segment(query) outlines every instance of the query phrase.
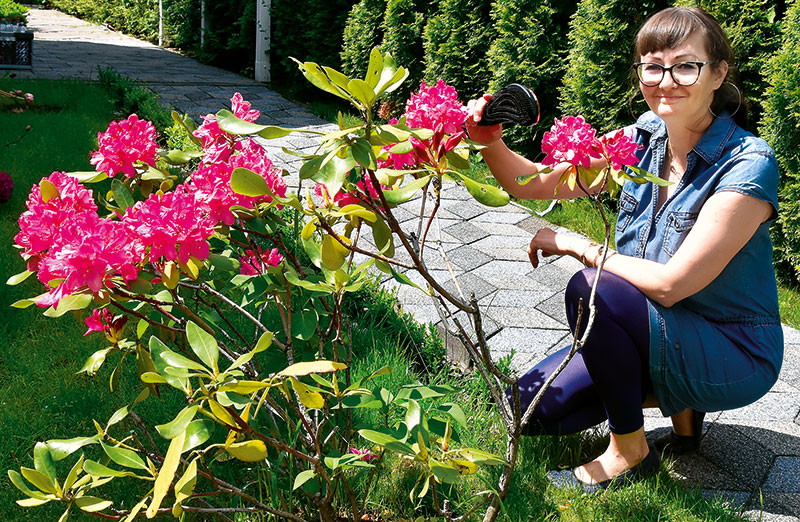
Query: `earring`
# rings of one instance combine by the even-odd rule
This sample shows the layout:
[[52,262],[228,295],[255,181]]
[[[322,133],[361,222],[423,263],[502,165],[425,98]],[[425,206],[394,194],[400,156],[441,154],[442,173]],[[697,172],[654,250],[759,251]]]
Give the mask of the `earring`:
[[[728,116],[724,117],[726,119],[732,118],[738,111],[741,107],[743,101],[743,97],[741,91],[735,83],[728,81],[724,81],[723,84],[728,84],[734,88],[737,92],[738,104],[736,109]],[[714,117],[719,118],[723,118],[714,113],[710,105],[708,110]]]

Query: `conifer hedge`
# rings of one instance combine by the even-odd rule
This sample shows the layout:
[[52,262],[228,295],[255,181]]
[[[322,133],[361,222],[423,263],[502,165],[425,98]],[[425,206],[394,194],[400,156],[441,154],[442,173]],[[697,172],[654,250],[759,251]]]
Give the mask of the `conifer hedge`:
[[424,31],[425,67],[425,78],[432,82],[440,78],[447,83],[454,86],[463,101],[483,94],[489,86],[492,76],[488,61],[488,52],[494,38],[495,32],[491,17],[491,0],[442,0],[436,13],[430,16]]
[[582,114],[588,122],[603,132],[631,124],[641,111],[641,105],[635,105],[631,111],[630,101],[639,91],[633,80],[631,66],[635,33],[648,16],[670,5],[663,0],[581,0],[570,22],[566,71],[560,94],[561,109],[564,114]]
[[561,116],[558,106],[558,92],[564,75],[567,37],[566,27],[575,5],[551,0],[496,0],[491,12],[497,35],[489,51],[489,65],[493,76],[487,92],[495,92],[509,83],[520,83],[529,87],[535,92],[540,104],[541,114],[540,123],[533,127],[508,126],[504,131],[504,141],[515,150],[532,157],[540,152],[540,138],[543,132],[549,130],[554,118]]
[[353,77],[363,77],[366,72],[371,49],[381,43],[383,36],[383,30],[382,23],[386,9],[387,0],[361,0],[352,7],[343,30],[342,49],[340,54],[342,70],[346,75]]
[[424,77],[425,67],[423,40],[423,32],[430,12],[434,10],[435,5],[427,0],[388,0],[386,11],[383,23],[384,37],[381,51],[390,53],[398,63],[409,70],[409,76],[402,86],[390,95],[391,100],[397,103],[400,113],[411,91],[417,89]]
[[800,279],[800,67],[800,1],[795,0],[789,8],[782,23],[782,41],[780,49],[768,62],[766,69],[769,81],[764,102],[764,113],[760,130],[761,136],[768,141],[775,152],[780,166],[781,178],[779,193],[780,212],[778,221],[773,228],[773,235],[776,271],[784,282],[797,284]]

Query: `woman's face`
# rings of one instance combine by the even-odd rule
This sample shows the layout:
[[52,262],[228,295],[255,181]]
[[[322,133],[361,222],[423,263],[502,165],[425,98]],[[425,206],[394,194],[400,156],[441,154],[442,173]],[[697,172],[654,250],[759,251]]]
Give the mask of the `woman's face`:
[[[702,66],[698,79],[693,85],[685,86],[676,84],[669,72],[665,71],[662,80],[658,85],[646,86],[640,83],[641,90],[649,107],[660,117],[669,123],[682,124],[690,128],[702,124],[713,117],[708,109],[713,100],[714,91],[720,87],[727,73],[728,63],[724,61],[719,63]],[[640,56],[640,62],[655,63],[668,67],[680,62],[704,62],[710,60],[703,37],[698,31],[674,49],[665,49]]]

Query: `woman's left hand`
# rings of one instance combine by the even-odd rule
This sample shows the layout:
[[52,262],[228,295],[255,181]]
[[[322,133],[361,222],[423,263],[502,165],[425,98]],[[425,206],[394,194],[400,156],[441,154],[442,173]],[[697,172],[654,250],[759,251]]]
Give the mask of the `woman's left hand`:
[[535,234],[530,243],[528,250],[529,259],[535,269],[539,266],[538,252],[541,251],[542,258],[554,255],[569,255],[577,257],[576,242],[582,239],[558,233],[546,227],[541,229]]

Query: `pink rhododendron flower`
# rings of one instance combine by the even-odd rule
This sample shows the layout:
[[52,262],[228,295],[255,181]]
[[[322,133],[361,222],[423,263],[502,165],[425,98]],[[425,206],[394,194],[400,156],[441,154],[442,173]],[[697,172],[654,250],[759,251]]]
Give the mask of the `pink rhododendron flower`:
[[[390,168],[400,170],[417,167],[419,161],[413,151],[402,154],[388,152],[394,145],[395,144],[383,146],[383,150],[387,152],[387,159],[378,159],[378,168]],[[398,119],[394,118],[387,122],[392,125],[398,123]]]
[[454,87],[448,85],[441,79],[433,86],[427,87],[423,80],[418,93],[412,93],[407,103],[405,114],[407,126],[411,128],[424,128],[433,130],[441,123],[446,134],[451,134],[460,130],[468,114],[468,109],[457,99],[458,95]]
[[128,208],[122,220],[131,237],[135,238],[143,248],[149,248],[149,262],[177,260],[183,263],[188,262],[190,257],[200,260],[206,259],[210,252],[207,240],[213,233],[215,221],[209,217],[205,207],[184,185],[179,185],[171,192],[162,195],[152,194],[148,199]]
[[543,137],[542,149],[546,156],[542,162],[546,165],[552,166],[562,162],[566,162],[588,168],[590,167],[591,158],[600,158],[602,147],[600,140],[596,136],[596,131],[586,122],[582,116],[567,116],[562,120],[556,119],[554,124],[550,131],[545,133]]
[[36,270],[39,255],[45,252],[55,243],[61,234],[74,232],[74,228],[88,228],[84,222],[97,220],[97,207],[93,201],[92,192],[88,190],[74,178],[63,172],[53,172],[49,177],[41,179],[50,183],[57,191],[59,195],[50,197],[45,203],[42,196],[41,183],[33,186],[26,203],[28,209],[19,218],[20,231],[15,237],[15,242],[23,247],[23,256],[33,256],[29,266],[29,270]]
[[377,457],[368,449],[360,449],[355,447],[351,447],[349,452],[360,456],[360,460],[367,462]]
[[638,147],[637,143],[635,142],[620,129],[612,137],[604,136],[600,138],[600,141],[613,169],[620,170],[624,166],[637,164],[639,160],[635,154]]
[[91,154],[90,163],[94,165],[98,172],[105,172],[111,177],[123,172],[128,178],[136,176],[135,162],[140,161],[155,167],[156,144],[155,139],[156,130],[148,120],[140,120],[135,113],[128,118],[119,122],[112,121],[105,133],[98,133],[99,150]]
[[255,251],[249,249],[245,251],[245,255],[239,258],[241,263],[240,269],[240,273],[246,275],[256,275],[264,272],[268,266],[277,266],[283,260],[283,256],[279,252],[277,248],[270,249],[263,251],[259,246]]
[[83,335],[85,336],[96,331],[104,332],[108,341],[116,344],[121,338],[124,327],[128,319],[126,315],[122,315],[115,319],[113,315],[106,307],[101,310],[96,308],[93,313],[84,321],[88,328]]
[[231,176],[234,168],[239,167],[246,168],[255,172],[263,177],[274,194],[280,197],[285,197],[287,187],[282,177],[282,171],[276,168],[266,156],[266,150],[251,139],[237,143],[238,153],[230,157],[228,162],[205,163],[200,166],[193,175],[191,182],[187,184],[188,189],[195,194],[196,199],[207,209],[209,216],[214,223],[222,222],[227,225],[234,224],[236,217],[230,209],[234,206],[240,206],[250,208],[261,202],[269,202],[273,198],[269,196],[251,197],[234,193],[230,186]]
[[88,288],[92,293],[96,293],[109,284],[108,279],[118,274],[127,280],[133,280],[139,275],[137,266],[142,260],[142,250],[128,234],[121,222],[98,218],[95,214],[94,219],[87,219],[81,222],[79,226],[67,226],[55,240],[46,255],[42,256],[38,264],[38,279],[49,287],[53,281],[60,280],[59,284],[46,295],[37,300],[36,304],[40,306],[56,306],[63,297]]
[[240,119],[250,122],[255,122],[260,116],[260,111],[256,110],[251,110],[251,102],[245,101],[240,93],[236,92],[230,100],[232,105],[232,113]]

